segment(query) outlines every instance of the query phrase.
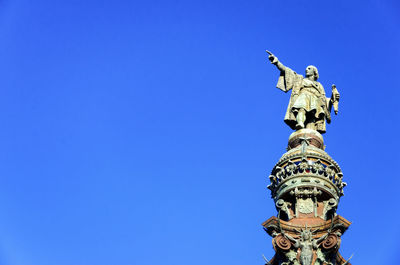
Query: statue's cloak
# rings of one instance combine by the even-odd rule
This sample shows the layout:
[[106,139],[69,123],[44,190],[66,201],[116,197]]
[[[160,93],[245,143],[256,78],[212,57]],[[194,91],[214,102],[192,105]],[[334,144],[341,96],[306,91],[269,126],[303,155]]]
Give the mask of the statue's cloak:
[[324,88],[319,82],[315,81],[310,85],[307,86],[303,76],[296,73],[288,67],[286,67],[285,71],[282,71],[276,87],[285,92],[292,90],[291,96],[284,119],[285,123],[295,131],[297,122],[296,119],[297,110],[300,108],[304,108],[309,116],[311,111],[315,117],[315,122],[316,130],[322,133],[326,132],[326,127],[325,118],[328,123],[330,123],[331,119],[329,107],[329,98],[326,98]]

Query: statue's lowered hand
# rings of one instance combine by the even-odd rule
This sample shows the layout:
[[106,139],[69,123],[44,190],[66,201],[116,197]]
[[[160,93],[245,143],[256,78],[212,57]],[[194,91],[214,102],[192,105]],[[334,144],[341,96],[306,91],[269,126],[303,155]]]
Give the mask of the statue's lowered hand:
[[340,97],[340,94],[337,89],[335,84],[333,84],[332,87],[332,94],[335,101],[339,101]]
[[335,114],[337,115],[338,113],[338,102],[339,104],[340,95],[336,87],[337,86],[333,84],[332,87],[332,94],[331,98],[333,105]]

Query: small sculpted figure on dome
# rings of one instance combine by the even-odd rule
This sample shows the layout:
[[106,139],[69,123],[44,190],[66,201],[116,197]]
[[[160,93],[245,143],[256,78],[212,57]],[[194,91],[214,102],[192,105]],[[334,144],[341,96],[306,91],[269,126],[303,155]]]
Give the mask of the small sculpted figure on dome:
[[303,265],[310,265],[312,264],[313,256],[313,250],[318,248],[320,243],[326,239],[329,235],[329,233],[327,233],[318,239],[314,239],[313,236],[313,231],[309,230],[306,226],[306,229],[300,232],[300,238],[296,239],[287,234],[284,234],[284,236],[294,243],[295,248],[300,250],[300,264]]
[[290,101],[284,119],[285,123],[294,130],[299,130],[305,128],[312,129],[322,133],[326,133],[326,122],[330,123],[331,119],[330,111],[331,112],[332,105],[336,115],[338,112],[338,104],[340,97],[340,95],[335,85],[332,85],[332,94],[331,98],[327,98],[323,87],[318,81],[319,76],[317,68],[311,65],[306,68],[305,77],[295,72],[290,68],[285,66],[279,61],[277,57],[270,52],[266,51],[269,55],[268,59],[280,70],[280,74],[277,85],[278,88],[285,92],[292,90]]

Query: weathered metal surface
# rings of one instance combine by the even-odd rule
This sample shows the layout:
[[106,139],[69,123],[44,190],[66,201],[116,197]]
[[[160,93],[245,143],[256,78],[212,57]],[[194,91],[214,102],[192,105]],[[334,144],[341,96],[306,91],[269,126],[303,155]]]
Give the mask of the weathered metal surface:
[[330,123],[331,119],[330,111],[333,106],[336,115],[338,112],[338,104],[340,97],[340,95],[335,85],[332,85],[332,95],[330,99],[325,96],[325,91],[321,83],[318,82],[319,74],[317,68],[311,65],[306,68],[304,77],[281,63],[275,55],[268,51],[270,62],[276,66],[280,72],[280,74],[277,85],[278,88],[285,92],[292,90],[290,101],[288,105],[284,120],[287,125],[294,130],[298,130],[306,128],[315,130],[321,133],[326,133],[326,122]]

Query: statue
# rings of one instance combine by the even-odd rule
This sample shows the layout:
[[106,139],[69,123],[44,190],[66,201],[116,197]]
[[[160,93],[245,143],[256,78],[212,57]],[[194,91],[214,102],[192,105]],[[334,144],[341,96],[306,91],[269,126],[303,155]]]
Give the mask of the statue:
[[275,55],[268,51],[270,63],[275,65],[280,71],[280,76],[277,85],[278,88],[285,92],[292,90],[291,96],[284,120],[287,125],[294,130],[299,130],[305,128],[312,129],[322,133],[326,133],[326,122],[330,123],[331,119],[330,111],[333,105],[335,114],[338,114],[338,104],[340,97],[335,85],[332,85],[332,94],[331,98],[327,98],[323,87],[317,80],[319,77],[318,71],[316,67],[311,65],[306,68],[305,77],[295,72],[281,63]]
[[300,232],[300,239],[296,239],[292,237],[287,234],[284,234],[284,236],[294,243],[294,247],[297,249],[300,249],[300,264],[303,265],[310,265],[312,264],[313,256],[313,250],[318,248],[319,244],[323,241],[329,236],[329,232],[324,235],[318,239],[314,239],[312,235],[313,231],[309,230],[306,226],[306,229],[302,231],[297,231]]

